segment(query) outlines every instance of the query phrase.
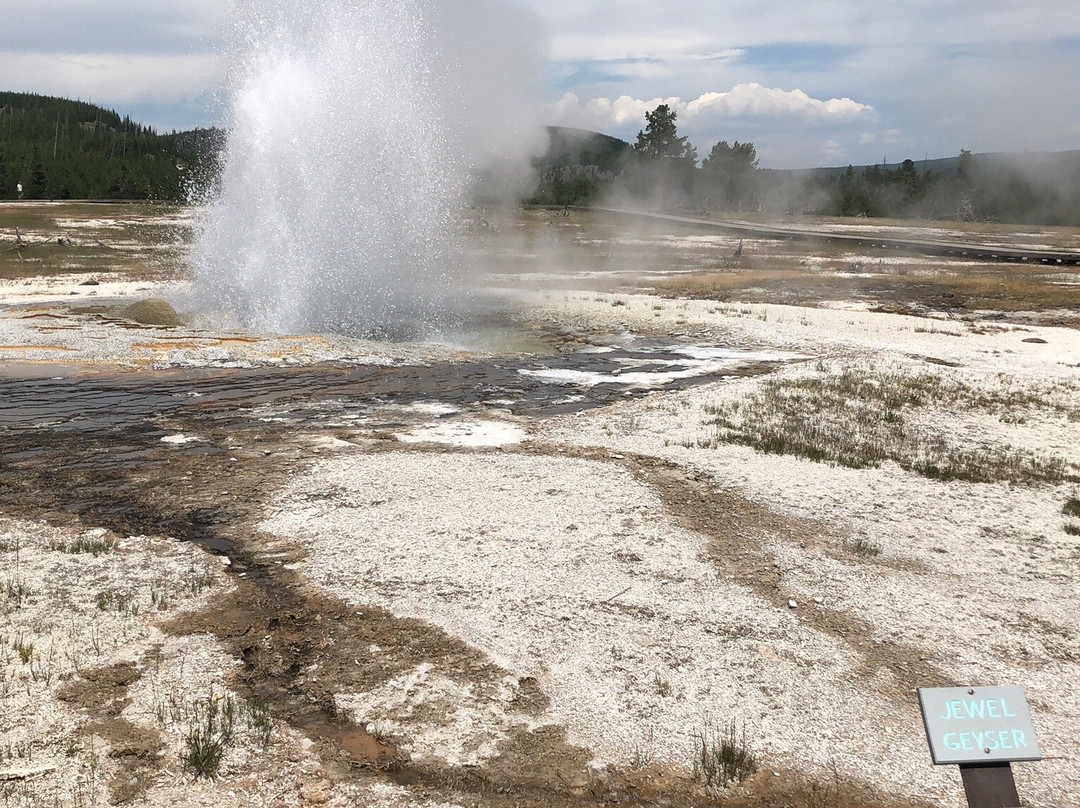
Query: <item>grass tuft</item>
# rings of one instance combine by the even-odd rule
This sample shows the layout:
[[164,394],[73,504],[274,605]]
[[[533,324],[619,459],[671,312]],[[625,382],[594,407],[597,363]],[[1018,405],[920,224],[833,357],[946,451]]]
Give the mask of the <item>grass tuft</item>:
[[268,748],[275,723],[269,704],[265,701],[257,698],[252,698],[245,701],[242,708],[248,726],[253,732],[264,750]]
[[196,702],[185,738],[185,746],[181,761],[184,767],[196,778],[215,778],[219,770],[226,750],[232,744],[236,707],[232,696],[215,696],[212,688],[207,699]]
[[882,547],[878,544],[864,537],[857,537],[843,541],[843,546],[846,551],[853,555],[864,558],[875,558],[881,555],[882,551]]
[[16,575],[11,577],[6,578],[2,586],[0,586],[0,592],[8,602],[13,604],[15,609],[21,609],[25,602],[36,593],[27,582],[19,576]]
[[1080,517],[1080,499],[1074,498],[1070,498],[1065,504],[1062,509],[1062,514],[1066,516]]
[[116,549],[118,542],[116,538],[111,537],[99,538],[80,537],[65,547],[64,552],[71,554],[90,554],[96,557],[106,553],[111,552]]
[[758,763],[746,744],[745,725],[740,738],[734,719],[723,730],[713,725],[707,725],[695,734],[695,757],[693,763],[694,778],[704,782],[707,787],[721,787],[733,782],[741,783],[758,770]]

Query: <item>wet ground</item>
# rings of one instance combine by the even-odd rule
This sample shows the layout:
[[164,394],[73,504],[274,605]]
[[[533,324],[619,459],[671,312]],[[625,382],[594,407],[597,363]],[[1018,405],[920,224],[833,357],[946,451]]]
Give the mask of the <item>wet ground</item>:
[[[595,346],[549,356],[518,356],[425,365],[365,366],[323,365],[289,368],[167,370],[44,376],[33,372],[0,378],[0,509],[67,521],[74,517],[129,533],[161,533],[198,541],[220,551],[228,545],[203,529],[218,523],[232,498],[226,489],[210,483],[208,492],[218,492],[218,505],[201,501],[183,508],[184,491],[202,488],[181,476],[188,466],[204,469],[223,462],[222,477],[244,475],[228,465],[249,457],[272,475],[276,460],[293,461],[319,453],[298,435],[364,434],[375,440],[389,441],[421,425],[453,420],[462,413],[493,412],[511,416],[545,416],[586,410],[662,390],[673,391],[725,377],[764,374],[792,355],[768,355],[675,341],[622,336],[617,345]],[[153,490],[152,508],[145,501],[146,490]]]
[[[174,415],[221,422],[238,418],[244,412],[295,422],[370,419],[383,409],[433,401],[456,407],[493,406],[516,414],[549,415],[598,407],[626,397],[639,396],[661,387],[672,391],[726,376],[765,372],[770,364],[751,352],[653,339],[629,338],[624,346],[595,348],[549,357],[517,357],[468,362],[445,362],[424,366],[323,366],[275,369],[171,370],[148,373],[118,373],[68,376],[0,378],[0,430],[37,429],[36,440],[42,440],[44,430],[92,432]],[[399,420],[376,420],[371,426],[390,430],[405,425]]]

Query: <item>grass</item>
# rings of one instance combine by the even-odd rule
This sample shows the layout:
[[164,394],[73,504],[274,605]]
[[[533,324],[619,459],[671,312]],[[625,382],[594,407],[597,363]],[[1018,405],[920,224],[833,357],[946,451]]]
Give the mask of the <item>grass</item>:
[[[1080,306],[1080,286],[1051,283],[1044,276],[1047,270],[1041,266],[1011,266],[1003,272],[998,264],[988,261],[973,272],[949,274],[931,260],[919,268],[920,278],[909,276],[915,267],[882,266],[869,278],[819,272],[800,264],[796,256],[771,254],[768,269],[741,268],[733,271],[712,272],[671,278],[655,284],[658,293],[665,296],[714,300],[767,303],[809,303],[856,298],[875,300],[895,310],[916,313],[931,309],[954,308],[1007,312],[1070,309]],[[930,329],[925,332],[960,336],[961,332]]]
[[[190,231],[190,226],[177,227],[162,218],[176,214],[177,208],[152,205],[89,205],[82,202],[45,206],[6,206],[0,233],[0,278],[13,279],[73,272],[98,272],[131,271],[144,275],[149,271],[160,272],[163,265],[179,256],[178,237]],[[29,246],[21,250],[15,250],[16,227]],[[57,236],[66,240],[63,245],[56,243]]]
[[268,703],[260,699],[253,698],[245,701],[242,707],[242,712],[245,716],[247,725],[255,735],[263,749],[268,748],[275,723]]
[[35,649],[35,642],[25,640],[23,636],[19,635],[13,643],[12,647],[19,655],[20,659],[24,665],[29,664],[33,657],[33,653]]
[[1080,517],[1080,499],[1074,498],[1070,498],[1065,504],[1062,509],[1062,514],[1066,516]]
[[745,727],[740,735],[737,731],[736,723],[733,719],[723,730],[713,725],[707,725],[695,733],[695,755],[693,763],[693,773],[696,780],[703,781],[706,787],[722,787],[734,782],[741,783],[758,771],[758,763],[746,744]]
[[1064,526],[1064,530],[1066,534],[1074,536],[1080,536],[1080,525],[1066,523]]
[[882,551],[882,547],[878,544],[864,537],[857,537],[855,538],[846,540],[843,544],[844,549],[849,553],[856,556],[864,558],[874,558],[880,555]]
[[171,605],[170,588],[168,578],[162,575],[150,582],[149,586],[150,590],[151,602],[159,611],[167,611]]
[[216,694],[212,685],[208,696],[191,701],[171,692],[156,700],[155,711],[158,722],[163,727],[176,724],[186,724],[181,762],[185,769],[198,778],[212,778],[216,776],[228,748],[234,744],[241,722],[264,750],[269,747],[276,724],[269,703],[255,697],[239,701],[230,694]]
[[59,543],[50,545],[50,549],[59,551],[69,554],[89,554],[95,557],[114,551],[118,545],[118,539],[112,536],[100,537],[89,537],[83,536],[70,543]]
[[113,611],[130,616],[137,616],[139,612],[139,606],[134,593],[110,589],[99,592],[96,599],[97,608],[101,611]]
[[208,698],[196,702],[192,713],[181,759],[182,766],[197,779],[217,777],[226,749],[232,744],[236,710],[235,700],[230,696],[215,696],[212,687]]
[[27,600],[35,594],[34,590],[20,576],[16,575],[5,579],[3,584],[0,588],[0,594],[2,594],[7,602],[13,605],[15,609],[21,609]]
[[956,445],[944,429],[921,425],[911,416],[920,408],[1006,410],[1018,407],[1046,407],[1071,417],[1072,411],[1053,402],[1051,396],[1020,390],[984,392],[930,373],[869,372],[844,366],[803,378],[765,381],[759,390],[746,398],[705,408],[711,418],[705,423],[715,428],[713,435],[692,445],[711,449],[723,443],[739,443],[769,454],[786,454],[857,469],[876,467],[887,461],[932,479],[977,482],[1016,481],[1069,481],[1078,480],[1076,467],[1057,455],[1042,455],[1003,444],[986,444],[970,448]]

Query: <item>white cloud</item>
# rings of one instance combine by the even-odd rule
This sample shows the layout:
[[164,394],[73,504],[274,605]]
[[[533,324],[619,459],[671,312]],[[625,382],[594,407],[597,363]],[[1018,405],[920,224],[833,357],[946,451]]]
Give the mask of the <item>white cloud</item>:
[[0,51],[0,86],[6,89],[98,101],[108,106],[120,106],[139,103],[173,103],[191,99],[204,94],[217,85],[220,79],[220,67],[216,58],[208,55],[172,55],[11,53]]
[[665,103],[676,109],[684,106],[679,98],[643,100],[637,99],[625,95],[615,99],[595,98],[583,103],[575,93],[568,93],[551,107],[556,124],[601,130],[605,128],[620,127],[633,122],[644,121],[645,113]]
[[871,106],[856,102],[849,98],[816,99],[799,89],[789,91],[777,88],[767,88],[757,83],[739,84],[728,92],[720,93],[714,92],[706,93],[686,105],[685,111],[688,118],[700,115],[712,114],[734,118],[757,117],[796,117],[811,121],[847,122],[866,116],[874,111]]
[[841,160],[847,156],[847,152],[842,144],[835,140],[829,139],[822,144],[821,149],[821,153],[827,161],[834,161]]
[[689,102],[676,97],[667,98],[639,99],[626,95],[614,99],[594,98],[584,102],[574,93],[566,93],[552,108],[555,120],[560,124],[602,130],[622,127],[631,122],[644,122],[645,113],[667,103],[678,115],[681,121],[691,127],[701,127],[703,121],[694,119],[722,119],[772,118],[795,119],[807,124],[845,124],[873,116],[873,107],[846,98],[816,99],[799,89],[791,90],[764,87],[756,83],[738,85],[728,92],[708,92]]

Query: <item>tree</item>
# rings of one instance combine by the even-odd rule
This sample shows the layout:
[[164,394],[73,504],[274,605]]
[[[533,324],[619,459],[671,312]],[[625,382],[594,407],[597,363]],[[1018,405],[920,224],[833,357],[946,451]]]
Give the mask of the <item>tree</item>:
[[661,104],[651,112],[646,112],[646,128],[638,133],[634,151],[642,157],[685,161],[696,167],[697,155],[695,147],[689,143],[687,137],[678,135],[676,124],[677,113],[666,104]]
[[758,167],[759,162],[756,152],[756,148],[752,142],[741,143],[736,140],[733,145],[729,145],[727,141],[723,140],[713,146],[708,157],[702,162],[702,168],[708,171],[719,172],[747,173]]
[[732,146],[724,139],[713,146],[708,157],[702,162],[702,170],[710,185],[720,191],[724,196],[729,206],[734,207],[751,202],[754,194],[753,173],[759,163],[753,142],[740,143],[736,140]]
[[32,199],[43,198],[46,196],[46,175],[37,146],[33,148],[31,159],[29,190],[28,197]]
[[973,179],[975,160],[971,151],[966,149],[961,149],[957,164],[957,176],[963,183],[970,183]]

